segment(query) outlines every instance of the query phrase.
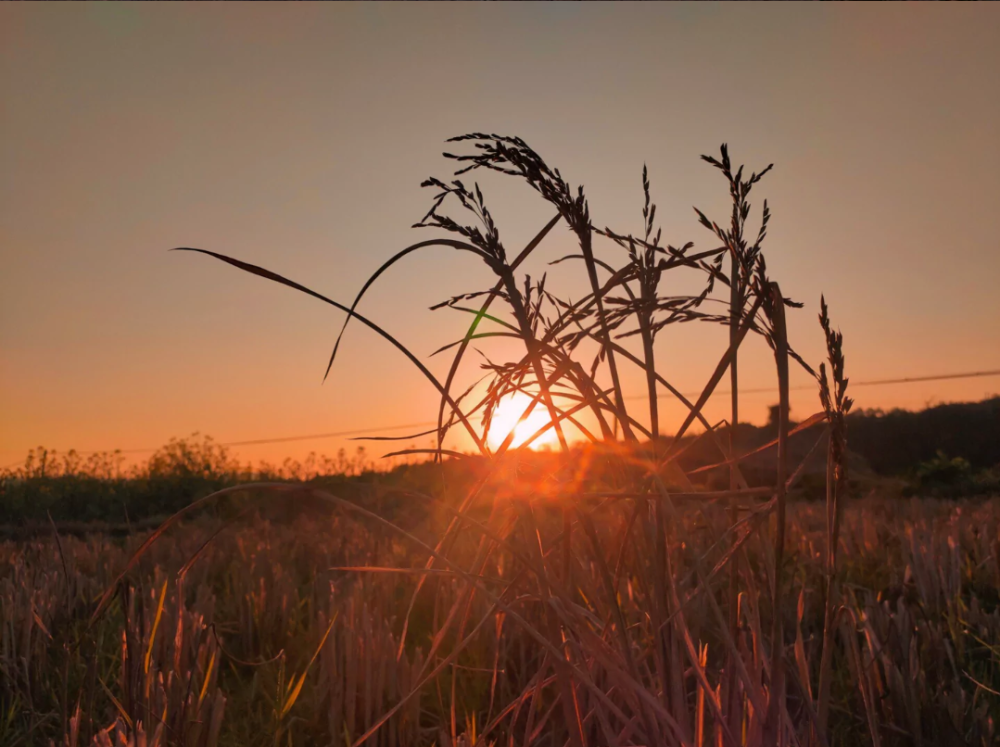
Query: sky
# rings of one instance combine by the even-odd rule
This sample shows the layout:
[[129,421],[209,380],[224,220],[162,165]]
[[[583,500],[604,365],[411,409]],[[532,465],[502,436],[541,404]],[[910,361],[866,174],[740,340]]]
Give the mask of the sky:
[[[436,393],[396,350],[359,325],[350,327],[330,379],[322,377],[342,315],[328,306],[200,255],[168,252],[174,246],[199,246],[263,265],[345,303],[391,253],[435,233],[411,227],[429,209],[432,193],[419,185],[427,176],[450,177],[446,138],[475,130],[521,136],[573,184],[584,184],[595,224],[637,234],[642,228],[641,167],[648,166],[665,242],[715,247],[691,207],[728,221],[727,184],[698,157],[728,142],[734,160],[753,170],[776,164],[752,194],[754,223],[764,197],[774,213],[765,247],[770,275],[805,309],[788,313],[792,345],[814,364],[824,356],[816,315],[821,292],[844,335],[848,375],[856,381],[1000,369],[1000,242],[996,207],[1000,201],[1000,9],[991,4],[696,4],[674,3],[45,4],[3,3],[0,17],[0,467],[18,461],[35,445],[64,450],[142,449],[199,431],[223,442],[370,429],[435,419]],[[490,270],[472,256],[432,248],[404,260],[382,278],[359,308],[444,374],[448,361],[428,354],[464,333],[461,314],[427,308],[455,294],[492,286]],[[699,391],[725,349],[725,331],[691,325],[663,333],[656,347],[663,374],[683,391]],[[528,187],[501,175],[481,174],[478,179],[510,252],[526,244],[555,212]],[[1000,391],[1000,377],[856,388],[857,407],[920,408],[932,403],[978,399]],[[559,226],[525,269],[570,297],[583,295],[580,267],[546,264],[574,249],[569,231]],[[343,437],[233,448],[241,460],[272,460],[355,447]],[[758,338],[741,351],[742,387],[774,387],[774,357]],[[776,394],[745,394],[742,417],[762,423]],[[791,415],[804,418],[820,407],[814,390],[794,390]],[[683,412],[664,401],[661,428],[670,433]],[[643,394],[639,370],[624,371],[627,393]],[[600,257],[621,262],[622,250],[598,242]],[[723,396],[709,405],[710,420],[726,416]],[[501,344],[482,351],[499,358],[516,352]],[[792,386],[810,383],[797,371]]]

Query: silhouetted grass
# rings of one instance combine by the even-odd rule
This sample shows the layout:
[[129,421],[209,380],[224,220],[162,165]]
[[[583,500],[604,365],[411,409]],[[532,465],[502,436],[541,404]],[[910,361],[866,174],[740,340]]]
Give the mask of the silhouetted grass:
[[[915,504],[912,515],[871,522],[869,511],[845,512],[847,383],[842,342],[821,308],[829,361],[817,378],[822,410],[793,429],[788,410],[789,366],[815,374],[786,338],[785,310],[797,307],[768,274],[763,247],[771,214],[765,202],[757,232],[749,228],[751,192],[771,167],[745,176],[723,146],[719,157],[703,157],[725,178],[733,204],[727,228],[695,211],[712,238],[708,250],[662,243],[645,171],[642,234],[593,227],[586,195],[519,138],[476,133],[456,138],[455,177],[424,182],[437,191],[430,210],[417,225],[451,234],[412,245],[387,261],[349,307],[273,272],[205,249],[190,249],[317,298],[373,330],[409,360],[441,395],[436,448],[398,454],[428,453],[441,462],[470,459],[444,444],[453,427],[468,435],[482,464],[456,501],[413,490],[408,498],[432,507],[431,520],[410,525],[338,491],[301,483],[257,483],[226,488],[187,509],[242,492],[330,507],[338,517],[273,542],[271,524],[237,532],[228,523],[178,543],[159,567],[182,569],[130,592],[181,517],[176,515],[75,598],[85,607],[100,583],[105,588],[86,632],[79,614],[67,646],[94,646],[94,631],[116,630],[121,655],[96,643],[87,706],[75,709],[67,690],[45,689],[50,718],[89,737],[111,719],[120,739],[198,745],[229,739],[238,743],[652,745],[993,743],[1000,625],[992,583],[1000,579],[994,507],[982,506],[976,520]],[[434,244],[483,260],[491,275],[487,284],[440,305],[473,318],[464,337],[442,350],[453,356],[447,379],[440,381],[401,341],[357,311],[368,287],[403,258]],[[738,429],[738,353],[747,340],[761,340],[773,350],[779,394],[775,439],[775,472],[768,488],[749,484]],[[686,400],[658,368],[653,341],[675,324],[727,327],[728,340],[698,398]],[[10,690],[18,708],[37,697],[32,687],[52,647],[35,630],[37,606],[31,588],[55,610],[64,591],[52,562],[49,580],[16,576],[8,591],[11,632],[27,626],[26,645],[3,659],[8,670],[34,665]],[[510,255],[479,184],[457,178],[467,173],[496,174],[523,182],[556,213],[522,252]],[[527,444],[512,449],[513,432],[494,450],[486,437],[500,400],[520,392],[550,416],[535,438],[555,428],[562,453],[540,470],[522,470]],[[519,266],[560,222],[570,229],[588,291],[576,301],[560,297],[549,278],[518,277]],[[516,339],[523,350],[511,359],[484,362],[486,389],[455,390],[469,344],[494,336]],[[786,498],[826,443],[828,460],[826,509],[789,506]],[[704,444],[715,449],[715,467],[728,470],[728,489],[709,491],[683,468],[685,454]],[[709,424],[702,409],[727,373],[734,390],[730,422]],[[641,370],[649,399],[646,413],[628,407],[621,382],[625,365]],[[680,423],[664,428],[655,400],[662,389],[686,408]],[[790,457],[792,431],[813,439],[801,462]],[[701,287],[693,294],[667,294],[679,275]],[[160,639],[153,632],[164,618],[177,621]],[[599,255],[595,239],[607,240],[615,254]],[[571,454],[570,433],[590,444]],[[216,619],[215,604],[240,606]],[[43,566],[37,559],[23,565],[23,575]],[[169,596],[173,610],[155,612]],[[235,712],[227,697],[244,698]]]

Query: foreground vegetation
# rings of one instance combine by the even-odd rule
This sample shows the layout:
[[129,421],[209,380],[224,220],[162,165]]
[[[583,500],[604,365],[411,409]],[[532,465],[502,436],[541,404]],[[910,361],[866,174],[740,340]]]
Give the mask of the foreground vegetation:
[[[401,457],[432,457],[437,483],[425,488],[363,491],[296,480],[224,487],[181,510],[144,539],[129,537],[119,552],[105,539],[8,545],[3,647],[5,728],[12,741],[51,737],[66,744],[435,744],[582,745],[993,744],[998,702],[998,533],[996,504],[847,504],[852,488],[847,432],[851,408],[842,341],[821,298],[819,318],[827,356],[816,369],[798,354],[786,335],[785,311],[799,308],[769,275],[762,249],[771,215],[766,201],[754,231],[748,196],[771,167],[746,175],[723,147],[719,157],[703,157],[727,181],[732,214],[720,223],[695,210],[715,248],[663,243],[644,169],[642,230],[636,234],[594,226],[586,196],[519,138],[477,133],[455,138],[456,179],[425,181],[437,194],[419,226],[445,234],[406,248],[382,264],[349,307],[268,270],[204,249],[191,249],[329,304],[392,344],[441,395],[433,447],[395,451]],[[492,283],[439,305],[472,320],[464,337],[437,352],[452,355],[448,377],[440,381],[399,340],[357,311],[367,289],[400,260],[432,245],[483,261]],[[508,254],[480,187],[456,178],[471,171],[521,180],[556,213],[520,253]],[[726,341],[701,394],[691,402],[662,374],[655,342],[679,323],[723,328]],[[739,350],[751,340],[773,351],[779,401],[767,443],[749,443],[739,418]],[[580,250],[562,259],[582,269],[589,291],[574,302],[558,295],[546,278],[519,277],[519,267],[559,222],[568,227]],[[545,425],[516,449],[513,431],[495,448],[490,422],[514,394],[526,399],[521,421],[540,411]],[[789,368],[794,364],[816,379],[820,410],[798,424],[789,420]],[[496,337],[517,341],[524,353],[506,361],[484,357],[485,384],[466,380],[465,352]],[[643,373],[647,412],[629,409],[619,372],[628,365]],[[728,421],[708,423],[702,409],[725,377],[732,393]],[[679,424],[660,423],[658,396],[674,396],[686,410]],[[553,434],[559,450],[540,461],[524,451],[533,439]],[[926,476],[962,473],[968,464],[941,455]],[[477,446],[475,459],[447,447],[456,427]],[[826,456],[818,485],[809,465]],[[616,254],[608,261],[594,251],[598,241]],[[256,513],[276,504],[280,513],[266,520]],[[822,502],[795,503],[796,495],[822,496]],[[590,446],[571,449],[574,434]]]
[[[370,517],[313,506],[291,520],[275,520],[274,509],[263,504],[224,532],[187,565],[220,524],[206,519],[171,531],[155,544],[118,591],[106,614],[91,623],[94,601],[116,578],[147,534],[116,541],[97,536],[0,543],[0,703],[0,744],[64,743],[84,745],[98,729],[148,734],[151,743],[193,745],[350,744],[381,723],[370,745],[560,744],[566,736],[553,686],[560,655],[525,630],[545,631],[552,610],[565,631],[568,656],[579,678],[594,685],[575,694],[589,744],[629,743],[636,728],[604,723],[610,714],[641,711],[640,695],[628,683],[634,677],[648,689],[647,711],[687,744],[716,744],[720,737],[695,670],[685,659],[689,642],[711,682],[727,667],[728,653],[711,604],[695,578],[699,565],[709,575],[726,554],[727,512],[717,505],[688,507],[670,530],[668,557],[681,610],[664,639],[657,637],[651,612],[658,605],[653,526],[640,526],[623,548],[618,541],[632,516],[627,502],[582,508],[592,532],[570,554],[571,594],[556,572],[549,601],[540,600],[526,552],[530,538],[517,532],[487,560],[475,564],[481,594],[468,595],[468,583],[447,572],[431,575],[409,609],[418,574],[338,571],[353,566],[422,568],[424,553],[399,535],[390,540]],[[848,507],[841,530],[844,594],[831,682],[830,739],[833,744],[867,744],[873,729],[883,744],[994,744],[1000,707],[1000,501],[872,500]],[[783,608],[789,681],[788,714],[800,743],[807,743],[822,638],[825,517],[822,503],[791,506],[785,571],[791,579]],[[768,546],[753,532],[741,548],[739,614],[734,643],[754,688],[767,681]],[[562,528],[542,507],[508,502],[498,511],[508,521],[531,514],[547,544]],[[407,530],[429,542],[449,519],[444,510],[432,511]],[[461,536],[450,557],[471,567],[477,542]],[[737,723],[741,733],[750,719],[751,701]],[[752,529],[762,513],[742,516]]]

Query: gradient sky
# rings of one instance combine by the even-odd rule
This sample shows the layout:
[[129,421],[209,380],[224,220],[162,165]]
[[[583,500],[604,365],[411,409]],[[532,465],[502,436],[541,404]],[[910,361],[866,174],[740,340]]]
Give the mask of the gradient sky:
[[[351,329],[331,380],[320,382],[341,315],[318,302],[203,257],[166,252],[172,246],[206,247],[266,266],[345,302],[389,254],[432,233],[409,228],[430,206],[422,179],[452,173],[441,155],[446,137],[476,130],[520,135],[588,194],[595,223],[626,231],[641,231],[641,168],[647,163],[667,242],[716,245],[696,222],[691,205],[727,221],[727,192],[720,175],[697,158],[727,141],[735,159],[754,169],[776,163],[754,194],[768,199],[774,213],[766,249],[770,273],[805,308],[789,318],[794,345],[814,363],[823,355],[816,314],[821,291],[844,334],[849,376],[859,380],[1000,368],[1000,8],[991,4],[479,4],[3,4],[0,17],[0,467],[40,444],[61,450],[153,447],[196,430],[229,441],[421,422],[436,416],[434,393],[397,353],[359,325]],[[426,307],[455,293],[490,286],[489,270],[473,258],[434,249],[407,260],[388,275],[359,309],[424,355],[461,335],[463,318]],[[529,188],[499,175],[479,177],[509,250],[521,247],[554,214]],[[724,349],[724,336],[692,327],[660,338],[662,371],[683,390],[699,389]],[[858,406],[883,408],[979,398],[1000,390],[1000,378],[856,389]],[[346,442],[330,440],[237,449],[244,460],[333,451]],[[756,339],[741,359],[747,388],[773,384],[772,358]],[[533,276],[573,245],[562,227],[540,249]],[[578,269],[563,264],[551,270],[551,285],[579,297]],[[746,418],[760,422],[775,396],[749,394],[742,402]],[[804,417],[819,407],[814,391],[795,391],[792,416]],[[667,405],[662,428],[676,427],[679,409]],[[630,392],[641,393],[640,377],[629,371]]]

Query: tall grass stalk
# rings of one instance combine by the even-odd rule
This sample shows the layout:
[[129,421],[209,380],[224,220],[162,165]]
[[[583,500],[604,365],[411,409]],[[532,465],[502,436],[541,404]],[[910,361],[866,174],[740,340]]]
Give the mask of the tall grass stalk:
[[832,328],[825,298],[821,298],[820,324],[823,328],[833,383],[831,388],[825,363],[820,365],[820,399],[827,416],[828,444],[826,466],[826,558],[824,594],[824,623],[818,685],[818,729],[820,735],[826,735],[829,717],[832,672],[833,636],[837,623],[837,609],[839,604],[838,553],[841,520],[847,482],[847,432],[845,418],[854,403],[846,394],[848,383],[844,368],[843,335]]
[[776,501],[772,606],[771,651],[771,681],[769,695],[768,729],[764,738],[779,745],[785,744],[782,709],[785,698],[783,608],[784,564],[786,519],[786,486],[788,451],[789,387],[788,347],[783,298],[777,283],[772,283],[768,286],[771,293],[771,302],[768,309],[773,329],[773,341],[777,370],[779,390],[777,471],[775,497]]

